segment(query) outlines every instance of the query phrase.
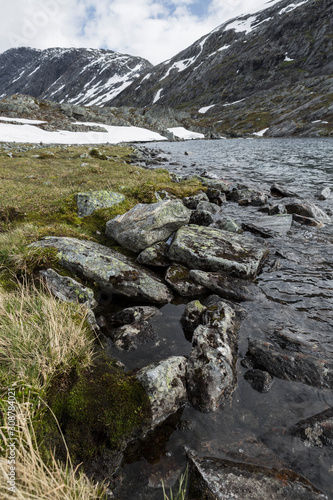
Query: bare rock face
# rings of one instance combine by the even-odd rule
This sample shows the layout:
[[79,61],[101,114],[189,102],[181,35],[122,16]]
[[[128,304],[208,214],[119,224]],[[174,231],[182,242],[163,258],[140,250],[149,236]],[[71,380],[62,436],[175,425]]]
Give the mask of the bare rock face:
[[188,450],[188,458],[190,466],[190,498],[199,498],[207,500],[264,500],[328,500],[328,497],[321,492],[307,480],[290,470],[264,467],[245,463],[235,462],[223,459],[210,457],[198,457],[192,452]]
[[178,230],[169,251],[169,256],[171,260],[181,263],[192,269],[198,269],[208,271],[226,272],[230,275],[249,279],[255,277],[268,253],[268,249],[260,243],[246,237],[221,230],[193,225],[189,225]]
[[115,205],[120,203],[125,200],[125,196],[123,194],[110,191],[99,191],[95,192],[91,191],[86,193],[79,193],[76,195],[78,210],[78,217],[83,217],[91,215],[95,210],[102,208],[109,208]]
[[97,283],[101,290],[118,295],[133,299],[155,303],[166,303],[170,301],[172,297],[168,289],[156,276],[135,264],[130,259],[111,249],[97,243],[66,237],[47,237],[42,240],[34,243],[33,242],[32,246],[44,248],[53,247],[57,249],[61,265],[73,272]]
[[120,245],[135,252],[139,252],[152,245],[157,242],[165,240],[174,232],[189,221],[191,213],[183,204],[180,200],[165,200],[152,204],[139,204],[129,211],[122,215],[117,216],[106,223],[106,235],[111,238],[115,239]]
[[186,358],[182,356],[174,356],[167,359],[143,368],[137,373],[136,378],[143,386],[150,400],[152,415],[152,427],[157,426],[170,415],[175,412],[187,402],[185,376]]
[[203,324],[199,325],[193,333],[192,350],[188,361],[186,373],[188,393],[189,399],[195,408],[203,412],[214,412],[232,392],[236,383],[236,377],[235,368],[237,351],[236,312],[228,305],[214,295],[206,304],[206,309],[202,317]]

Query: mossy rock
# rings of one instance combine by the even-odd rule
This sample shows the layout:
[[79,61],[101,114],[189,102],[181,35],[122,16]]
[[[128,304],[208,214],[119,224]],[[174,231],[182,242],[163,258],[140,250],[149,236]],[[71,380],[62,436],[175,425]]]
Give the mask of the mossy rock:
[[140,383],[132,376],[125,373],[110,360],[105,354],[100,354],[89,369],[71,376],[70,381],[58,380],[49,391],[48,403],[58,420],[66,441],[72,459],[75,463],[96,461],[99,457],[103,460],[124,449],[128,441],[141,435],[148,430],[151,419],[151,407],[149,399]]

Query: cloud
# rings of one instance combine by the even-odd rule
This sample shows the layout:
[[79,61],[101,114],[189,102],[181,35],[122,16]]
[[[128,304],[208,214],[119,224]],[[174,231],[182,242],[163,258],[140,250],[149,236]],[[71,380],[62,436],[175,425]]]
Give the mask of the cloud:
[[155,64],[171,57],[185,48],[223,22],[261,3],[261,0],[230,0],[125,0],[15,0],[3,6],[0,22],[0,52],[12,47],[28,46],[42,49],[52,47],[80,47],[105,48],[146,58]]

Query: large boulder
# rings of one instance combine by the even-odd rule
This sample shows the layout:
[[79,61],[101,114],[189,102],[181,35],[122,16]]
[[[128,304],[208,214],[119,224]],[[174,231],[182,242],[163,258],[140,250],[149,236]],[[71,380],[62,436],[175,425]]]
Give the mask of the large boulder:
[[172,297],[168,289],[156,276],[135,264],[130,259],[115,251],[98,243],[66,237],[47,237],[31,245],[44,248],[52,247],[58,249],[58,256],[61,265],[67,269],[97,283],[101,290],[134,299],[156,303],[166,303],[170,301]]
[[307,480],[291,470],[264,467],[247,463],[236,462],[224,459],[211,457],[198,457],[192,451],[188,450],[188,458],[190,466],[189,490],[190,498],[210,500],[266,500],[328,500],[328,497],[321,492]]
[[160,202],[151,204],[139,204],[129,211],[122,215],[117,216],[106,223],[106,235],[115,240],[122,246],[135,252],[139,252],[159,241],[166,240],[174,232],[182,226],[189,222],[191,211],[186,208],[180,200],[164,200]]
[[213,296],[206,303],[206,310],[203,314],[202,319],[203,324],[198,326],[195,330],[193,336],[191,353],[188,361],[186,373],[188,393],[189,399],[195,408],[203,412],[214,412],[234,390],[236,383],[236,373],[235,369],[237,354],[237,337],[235,311],[228,305],[217,297]]
[[152,426],[154,427],[158,425],[170,415],[176,412],[180,407],[184,406],[187,400],[185,376],[186,358],[182,356],[172,356],[170,358],[143,368],[137,373],[136,378],[143,386],[150,400],[152,415]]
[[234,276],[246,278],[251,278],[255,277],[268,253],[267,247],[253,240],[243,236],[217,229],[193,225],[189,225],[178,230],[169,250],[169,257],[174,261],[184,264],[192,269],[199,269],[209,271],[224,271]]

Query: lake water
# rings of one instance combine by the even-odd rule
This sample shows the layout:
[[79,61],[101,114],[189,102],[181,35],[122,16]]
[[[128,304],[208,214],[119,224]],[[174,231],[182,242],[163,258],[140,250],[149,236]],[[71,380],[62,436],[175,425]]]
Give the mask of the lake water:
[[[190,404],[143,440],[130,446],[126,453],[126,458],[118,476],[117,500],[162,500],[161,479],[168,485],[172,485],[186,464],[184,446],[188,446],[201,455],[241,460],[250,457],[252,461],[290,468],[302,475],[333,499],[333,451],[331,447],[306,447],[302,441],[289,433],[288,429],[296,423],[333,406],[333,391],[326,389],[319,389],[305,384],[275,379],[271,390],[264,394],[256,392],[244,378],[245,368],[240,364],[247,351],[248,337],[266,339],[279,329],[288,333],[289,337],[300,342],[318,357],[332,359],[333,351],[333,225],[327,225],[323,228],[295,225],[285,235],[267,240],[271,255],[256,282],[268,298],[263,303],[249,302],[241,303],[247,314],[239,330],[239,359],[237,365],[238,385],[229,401],[215,413],[205,414],[196,411]],[[327,201],[317,201],[314,196],[320,187],[333,187],[333,139],[235,139],[228,140],[149,144],[146,147],[161,149],[169,161],[161,166],[181,175],[192,175],[207,170],[221,178],[253,186],[268,188],[274,181],[295,191],[327,211],[333,212],[333,193]],[[163,307],[160,315],[154,321],[154,328],[160,340],[157,346],[128,354],[124,353],[121,359],[129,369],[176,354],[188,356],[191,346],[185,339],[179,320],[186,304],[175,303]],[[241,207],[229,201],[222,209],[224,213],[238,222],[253,221],[264,215],[255,207]],[[247,237],[258,237],[246,232]]]

